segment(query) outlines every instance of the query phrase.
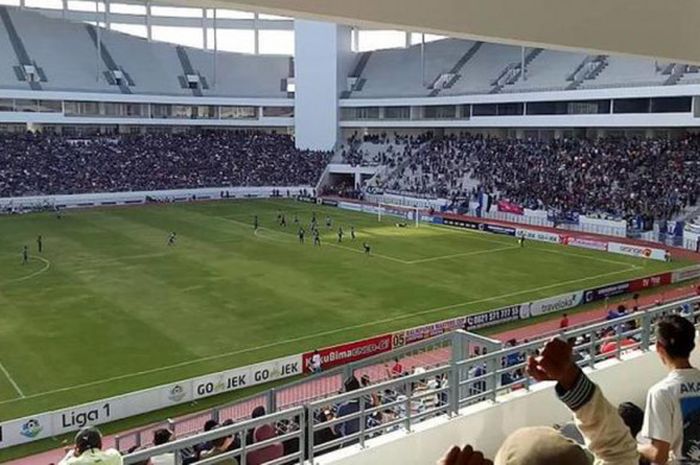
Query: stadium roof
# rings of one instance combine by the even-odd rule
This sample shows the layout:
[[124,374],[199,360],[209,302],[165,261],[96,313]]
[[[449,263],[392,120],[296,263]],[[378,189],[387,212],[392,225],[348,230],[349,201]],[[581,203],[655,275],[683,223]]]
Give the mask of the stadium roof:
[[447,35],[457,37],[547,48],[572,49],[609,54],[628,54],[657,58],[669,61],[700,64],[700,28],[696,26],[700,14],[700,1],[694,0],[411,0],[173,0],[175,4],[237,8],[296,17],[325,20],[366,27],[383,27]]

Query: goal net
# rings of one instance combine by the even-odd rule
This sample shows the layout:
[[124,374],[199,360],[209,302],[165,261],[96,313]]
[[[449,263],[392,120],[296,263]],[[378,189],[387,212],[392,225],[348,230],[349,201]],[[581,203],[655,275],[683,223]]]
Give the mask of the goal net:
[[394,221],[398,224],[405,224],[407,225],[412,223],[416,226],[419,226],[420,216],[419,207],[404,206],[385,203],[379,203],[377,207],[378,221]]

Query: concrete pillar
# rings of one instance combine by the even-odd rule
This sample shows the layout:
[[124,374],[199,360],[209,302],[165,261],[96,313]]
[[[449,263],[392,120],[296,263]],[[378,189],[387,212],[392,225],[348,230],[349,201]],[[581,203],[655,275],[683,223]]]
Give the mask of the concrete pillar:
[[295,20],[295,124],[296,144],[299,149],[333,150],[338,142],[340,134],[339,127],[340,112],[339,105],[339,97],[347,86],[347,78],[351,70],[355,57],[351,50],[351,31],[349,27],[323,22],[304,20]]

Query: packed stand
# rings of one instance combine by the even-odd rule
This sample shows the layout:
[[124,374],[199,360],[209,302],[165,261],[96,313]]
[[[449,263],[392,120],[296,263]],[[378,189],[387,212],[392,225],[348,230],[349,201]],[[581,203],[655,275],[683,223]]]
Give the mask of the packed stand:
[[64,136],[36,133],[16,134],[0,134],[0,197],[13,197],[35,195],[68,194],[239,186],[290,186],[316,184],[330,157],[330,152],[296,150],[292,136],[271,133],[232,131],[203,131],[174,134],[151,134],[108,136]]
[[419,135],[404,135],[396,133],[389,135],[387,133],[360,135],[353,133],[346,143],[341,146],[340,151],[343,163],[349,164],[353,166],[387,166],[394,169],[397,165],[397,160],[410,157],[411,153],[422,145],[425,141],[430,139],[431,134]]
[[454,135],[434,139],[425,144],[405,146],[388,177],[381,180],[381,187],[390,191],[401,191],[447,198],[468,198],[483,192],[519,204],[525,208],[553,210],[591,215],[603,215],[627,219],[641,215],[658,219],[669,219],[691,206],[696,205],[700,196],[700,136],[690,136],[680,139],[642,139],[634,138],[596,139],[562,139],[547,141],[524,139],[502,139],[468,135]]

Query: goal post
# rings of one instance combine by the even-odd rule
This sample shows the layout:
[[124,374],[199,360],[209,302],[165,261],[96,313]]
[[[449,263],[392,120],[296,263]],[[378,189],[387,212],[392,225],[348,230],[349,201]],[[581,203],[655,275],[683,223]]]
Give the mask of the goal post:
[[413,206],[406,206],[379,202],[377,206],[377,211],[378,221],[380,222],[387,217],[398,219],[404,219],[408,223],[414,223],[415,226],[418,226],[420,221],[420,208]]

